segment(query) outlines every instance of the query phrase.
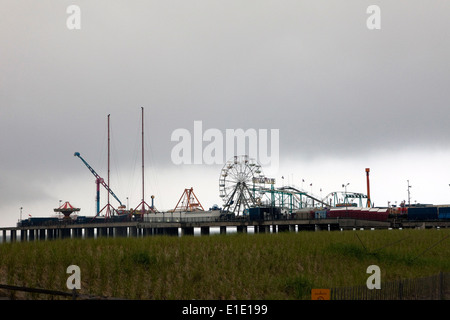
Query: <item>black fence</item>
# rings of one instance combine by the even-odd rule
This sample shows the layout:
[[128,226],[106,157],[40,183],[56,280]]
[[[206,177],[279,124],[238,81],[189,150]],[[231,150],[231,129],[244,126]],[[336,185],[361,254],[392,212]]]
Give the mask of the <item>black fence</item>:
[[382,283],[381,284],[381,289],[368,289],[366,285],[362,286],[334,288],[330,290],[330,299],[333,300],[450,300],[450,273],[445,273],[441,272],[441,273],[428,277],[398,280]]
[[[433,276],[413,279],[406,279],[387,282],[381,284],[381,289],[369,289],[365,286],[346,287],[334,288],[330,290],[330,299],[333,300],[450,300],[450,273],[444,273],[442,272]],[[11,293],[0,298],[13,299],[22,299],[13,293],[17,291],[27,293],[25,299],[62,299],[103,300],[118,299],[118,298],[82,295],[75,290],[68,292],[44,289],[0,284],[0,288]]]

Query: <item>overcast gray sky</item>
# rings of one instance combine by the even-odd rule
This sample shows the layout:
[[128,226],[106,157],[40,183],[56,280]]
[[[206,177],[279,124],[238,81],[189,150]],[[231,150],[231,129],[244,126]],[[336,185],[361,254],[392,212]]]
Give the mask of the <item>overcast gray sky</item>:
[[[83,216],[95,214],[95,179],[73,152],[79,152],[102,177],[107,176],[107,115],[111,113],[111,187],[123,202],[136,206],[140,201],[140,108],[145,107],[146,171],[146,198],[156,195],[156,206],[161,209],[172,209],[185,188],[193,187],[204,207],[220,204],[218,187],[221,165],[175,165],[171,159],[171,150],[177,144],[170,139],[174,129],[185,128],[193,133],[194,121],[202,121],[203,129],[279,129],[280,165],[275,177],[279,183],[300,183],[303,178],[316,194],[340,190],[342,183],[350,183],[349,191],[366,192],[364,167],[371,167],[372,197],[376,206],[406,199],[407,179],[410,179],[412,201],[437,204],[450,203],[449,134],[450,58],[450,3],[446,1],[315,1],[213,1],[209,0],[139,1],[20,1],[0,0],[0,225],[14,225],[19,217],[19,208],[23,207],[23,216],[48,216],[59,204],[59,200],[68,201],[81,208]],[[369,30],[366,25],[368,5],[381,7],[381,30]],[[74,3],[81,9],[81,30],[68,30],[66,22],[70,15],[65,10]],[[102,192],[102,207],[107,196]]]

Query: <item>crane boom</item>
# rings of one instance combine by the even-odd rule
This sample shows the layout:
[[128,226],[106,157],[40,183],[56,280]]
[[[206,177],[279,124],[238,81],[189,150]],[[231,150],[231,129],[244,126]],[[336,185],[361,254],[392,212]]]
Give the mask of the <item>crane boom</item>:
[[91,172],[104,187],[120,204],[122,207],[122,203],[114,193],[104,181],[104,179],[99,176],[96,172],[81,156],[79,152],[75,152],[74,155],[75,156],[79,157],[81,160]]

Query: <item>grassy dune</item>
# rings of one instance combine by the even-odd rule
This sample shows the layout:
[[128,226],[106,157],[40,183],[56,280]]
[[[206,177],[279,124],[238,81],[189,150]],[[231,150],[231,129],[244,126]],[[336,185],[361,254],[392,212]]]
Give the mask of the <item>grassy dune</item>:
[[[74,239],[0,244],[0,283],[66,291],[67,267],[74,264],[81,268],[81,294],[120,297],[130,299],[310,299],[310,288],[327,288],[345,286],[364,285],[368,277],[366,270],[369,265],[376,264],[381,268],[381,281],[427,276],[443,271],[450,272],[450,237],[435,245],[440,240],[450,235],[450,230],[398,230],[327,232],[311,232],[268,234],[236,234],[195,237],[179,237],[156,236],[144,238]],[[40,298],[30,294],[26,298]]]

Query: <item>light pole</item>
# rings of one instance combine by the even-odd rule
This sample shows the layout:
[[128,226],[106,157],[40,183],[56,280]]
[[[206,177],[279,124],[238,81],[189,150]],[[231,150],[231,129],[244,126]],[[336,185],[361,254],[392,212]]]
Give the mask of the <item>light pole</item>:
[[343,189],[344,187],[345,192],[345,196],[344,201],[347,201],[347,186],[351,183],[346,183],[348,184],[342,184]]
[[22,222],[22,211],[23,207],[20,207],[20,222]]
[[322,192],[322,188],[320,188],[320,192],[321,206],[323,209],[323,199]]
[[408,206],[410,206],[410,188],[413,186],[409,185],[409,180],[407,180],[408,186],[407,193],[408,191]]

